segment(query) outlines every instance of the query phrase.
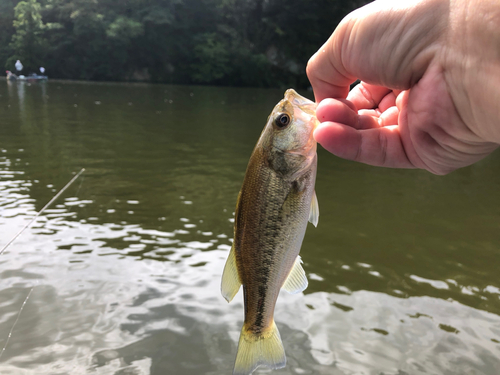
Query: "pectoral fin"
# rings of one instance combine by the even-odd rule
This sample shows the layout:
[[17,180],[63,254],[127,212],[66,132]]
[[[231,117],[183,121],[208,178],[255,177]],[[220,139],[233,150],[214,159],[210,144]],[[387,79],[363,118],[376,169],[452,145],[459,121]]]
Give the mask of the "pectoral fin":
[[300,256],[297,256],[295,263],[282,288],[289,293],[294,294],[301,292],[306,289],[308,285],[308,281],[304,270],[301,265],[302,262]]
[[319,206],[317,198],[315,191],[313,193],[313,197],[312,197],[310,210],[309,221],[310,222],[316,227],[318,223],[319,219]]
[[231,249],[225,265],[222,277],[221,290],[223,297],[229,302],[231,301],[238,291],[241,285],[238,273],[234,248],[233,246]]

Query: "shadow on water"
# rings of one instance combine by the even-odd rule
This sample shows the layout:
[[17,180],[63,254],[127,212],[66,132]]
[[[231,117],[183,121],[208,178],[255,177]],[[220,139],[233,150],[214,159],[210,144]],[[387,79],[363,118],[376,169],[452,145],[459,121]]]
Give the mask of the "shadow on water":
[[[121,367],[114,374],[130,373],[134,374],[139,369],[133,363],[147,358],[150,362],[149,373],[153,375],[169,373],[176,374],[202,374],[213,375],[221,373],[231,373],[235,356],[236,346],[233,339],[228,333],[226,325],[217,323],[216,315],[212,323],[204,323],[189,317],[178,311],[177,305],[165,305],[150,309],[144,314],[136,314],[127,318],[132,322],[123,325],[119,328],[132,334],[142,331],[153,322],[164,320],[166,316],[171,320],[173,329],[149,330],[146,337],[126,346],[114,349],[97,352],[92,358],[93,368],[109,366],[119,363]],[[341,374],[328,366],[324,366],[323,371],[313,372],[323,367],[318,365],[308,350],[303,350],[310,347],[310,341],[306,333],[299,330],[295,330],[285,325],[280,325],[280,330],[287,348],[288,366],[308,373]],[[158,299],[159,291],[149,291],[141,295],[136,299],[146,301],[149,294]],[[286,370],[281,370],[277,373],[292,373]]]
[[[101,367],[105,366],[112,367],[112,362],[118,360],[121,368],[114,374],[129,373],[129,369],[134,368],[134,362],[144,359],[150,360],[149,374],[156,374],[172,373],[185,374],[216,373],[221,370],[230,371],[229,365],[233,359],[230,353],[234,345],[227,333],[222,327],[199,322],[195,319],[178,313],[175,305],[166,305],[151,310],[147,314],[128,316],[133,323],[124,324],[120,328],[133,334],[145,326],[156,320],[162,320],[168,317],[175,322],[175,330],[166,329],[149,331],[146,337],[126,346],[114,349],[103,350],[94,354],[92,360],[93,367]],[[219,368],[213,363],[226,364],[226,368]]]

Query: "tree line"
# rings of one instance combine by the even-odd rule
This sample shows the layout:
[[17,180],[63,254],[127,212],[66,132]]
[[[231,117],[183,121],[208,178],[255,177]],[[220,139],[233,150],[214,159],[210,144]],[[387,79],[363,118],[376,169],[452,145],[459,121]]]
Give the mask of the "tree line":
[[7,70],[15,71],[14,64],[19,59],[24,64],[23,74],[34,72],[42,65],[51,78],[90,80],[163,82],[167,83],[270,87],[306,87],[308,83],[304,71],[308,59],[328,38],[340,20],[350,11],[368,2],[364,0],[23,0],[1,0],[0,5],[0,60]]

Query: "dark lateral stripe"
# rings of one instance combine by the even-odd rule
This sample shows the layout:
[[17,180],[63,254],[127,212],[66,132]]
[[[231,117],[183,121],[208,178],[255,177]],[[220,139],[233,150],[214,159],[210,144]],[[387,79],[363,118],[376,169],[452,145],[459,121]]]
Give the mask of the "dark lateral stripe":
[[287,258],[287,253],[296,236],[294,231],[302,226],[309,208],[305,206],[303,198],[314,171],[308,171],[297,181],[286,181],[278,174],[271,172],[269,168],[258,165],[252,163],[253,167],[248,170],[239,198],[236,215],[235,230],[235,248],[239,272],[243,285],[245,304],[245,328],[257,335],[268,329],[271,322],[274,305],[280,286],[276,285],[280,280],[282,261]]

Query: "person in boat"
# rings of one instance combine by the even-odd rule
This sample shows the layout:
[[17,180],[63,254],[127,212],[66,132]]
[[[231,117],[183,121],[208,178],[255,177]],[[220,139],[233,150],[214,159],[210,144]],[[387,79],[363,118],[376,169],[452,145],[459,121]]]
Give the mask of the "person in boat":
[[7,77],[6,75],[7,80],[13,81],[18,79],[17,75],[8,70],[6,72]]

